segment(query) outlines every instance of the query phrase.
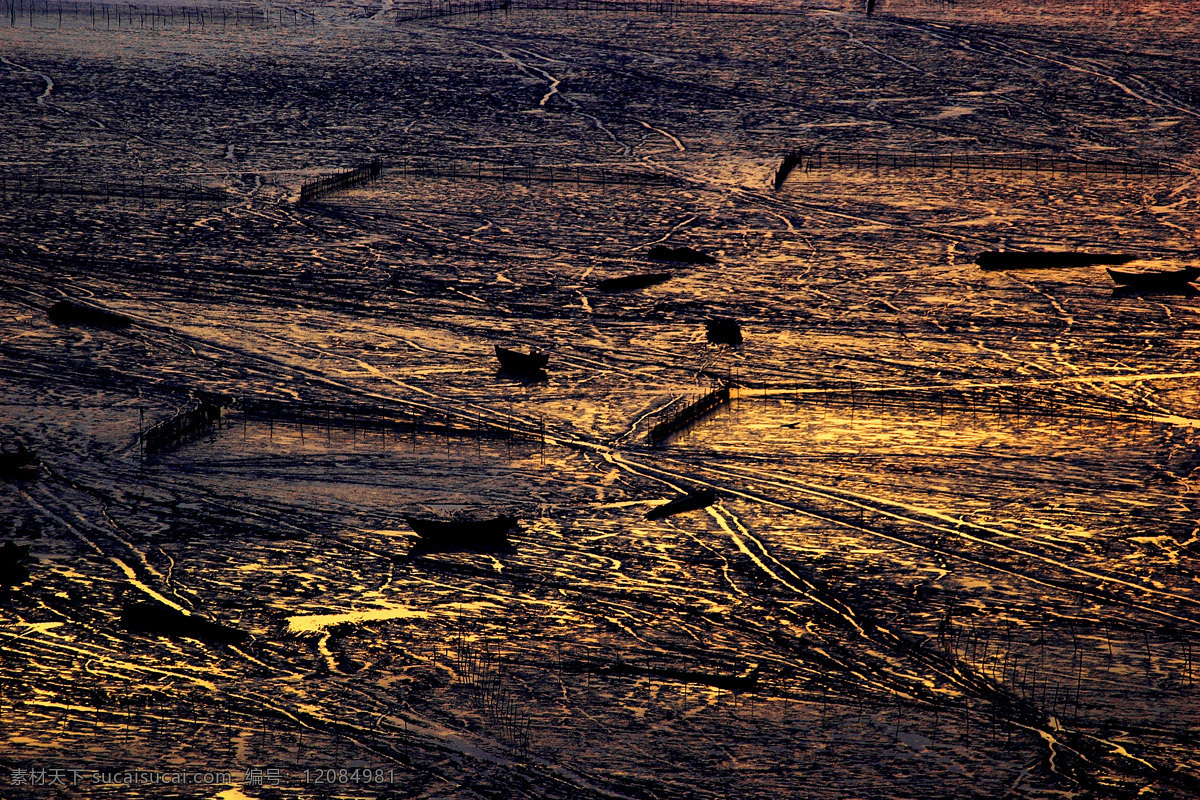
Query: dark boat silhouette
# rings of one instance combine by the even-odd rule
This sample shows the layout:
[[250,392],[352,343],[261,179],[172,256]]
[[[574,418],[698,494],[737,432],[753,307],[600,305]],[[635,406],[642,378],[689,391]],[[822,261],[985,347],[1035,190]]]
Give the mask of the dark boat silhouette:
[[81,324],[114,327],[129,327],[133,322],[129,317],[102,309],[82,304],[72,300],[63,300],[56,303],[48,309],[47,314],[52,321],[62,324]]
[[645,518],[653,520],[665,518],[675,514],[706,507],[713,504],[716,500],[716,491],[709,488],[691,492],[685,495],[660,506],[655,507],[645,514]]
[[1109,275],[1118,286],[1133,289],[1176,289],[1184,286],[1200,277],[1200,267],[1187,267],[1176,270],[1155,270],[1139,271],[1121,270],[1105,268]]
[[31,545],[18,545],[11,541],[5,541],[0,547],[0,588],[18,586],[30,579],[30,571],[27,565],[34,560],[29,553]]
[[27,449],[21,444],[16,451],[0,450],[0,475],[9,476],[17,476],[34,471],[39,462],[37,451]]
[[695,264],[716,264],[716,258],[703,252],[687,246],[672,248],[661,245],[656,245],[648,251],[648,257],[654,260]]
[[495,353],[503,371],[524,374],[534,374],[545,368],[548,362],[549,354],[531,350],[529,354],[495,345]]
[[647,273],[645,274],[635,274],[602,280],[596,285],[601,291],[610,292],[615,292],[639,289],[663,283],[672,278],[672,273]]
[[1070,251],[988,251],[977,254],[974,262],[983,270],[1069,268],[1099,265],[1120,265],[1136,260],[1137,256],[1122,254],[1089,253]]
[[404,520],[420,536],[412,551],[419,553],[425,552],[482,551],[510,549],[511,545],[508,533],[519,525],[515,517],[503,515],[488,519],[448,519],[415,517],[405,515]]
[[730,318],[714,318],[706,322],[706,333],[707,339],[710,343],[721,344],[739,345],[743,343],[743,336],[738,322]]

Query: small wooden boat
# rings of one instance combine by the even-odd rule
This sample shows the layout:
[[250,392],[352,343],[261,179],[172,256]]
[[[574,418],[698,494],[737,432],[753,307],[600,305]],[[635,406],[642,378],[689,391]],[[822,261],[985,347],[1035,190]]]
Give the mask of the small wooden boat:
[[418,552],[488,551],[509,549],[511,545],[508,536],[509,532],[519,526],[516,517],[502,515],[489,519],[447,519],[414,517],[405,515],[404,520],[420,536],[413,550]]
[[1139,271],[1121,270],[1105,268],[1109,275],[1118,286],[1134,289],[1171,289],[1181,287],[1200,277],[1200,267],[1187,267],[1176,270],[1155,270]]
[[706,322],[706,335],[709,343],[720,344],[739,345],[743,343],[743,336],[737,321],[730,318],[714,318]]
[[703,252],[687,246],[672,248],[662,245],[656,245],[648,251],[648,257],[654,260],[695,264],[716,264],[716,258]]
[[11,452],[4,450],[0,450],[0,476],[8,476],[15,477],[28,476],[38,467],[38,456],[37,451],[27,449],[21,444],[16,451]]
[[5,541],[0,547],[0,587],[18,586],[30,579],[30,572],[27,565],[34,560],[29,553],[31,545],[18,545],[11,541]]
[[635,274],[602,280],[596,285],[601,291],[610,292],[616,292],[640,289],[666,282],[673,277],[673,273],[648,273],[646,274]]
[[47,314],[52,321],[62,324],[80,324],[113,327],[129,327],[133,322],[129,317],[102,309],[86,305],[70,300],[63,300],[56,303],[48,309]]
[[1072,251],[989,251],[978,254],[975,259],[975,263],[984,270],[1073,268],[1100,265],[1120,265],[1136,260],[1136,256],[1124,254],[1089,253]]
[[675,514],[706,507],[713,504],[716,500],[716,491],[709,488],[691,492],[681,497],[675,499],[663,505],[657,506],[646,513],[645,518],[653,520],[665,518]]
[[529,354],[495,345],[495,354],[501,365],[502,370],[507,372],[527,374],[536,373],[546,367],[550,355],[533,350]]

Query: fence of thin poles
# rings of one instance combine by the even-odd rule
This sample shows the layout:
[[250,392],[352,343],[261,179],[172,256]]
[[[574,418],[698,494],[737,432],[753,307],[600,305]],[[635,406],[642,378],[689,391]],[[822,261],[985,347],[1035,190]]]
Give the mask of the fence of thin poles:
[[175,30],[191,32],[203,32],[245,28],[296,28],[315,25],[316,17],[312,12],[291,7],[275,7],[265,4],[145,4],[110,2],[81,2],[77,0],[4,0],[0,6],[10,27],[47,28],[85,27],[94,30]]
[[960,174],[1004,173],[1039,178],[1068,178],[1142,180],[1180,177],[1185,173],[1177,165],[1168,161],[1133,158],[1093,159],[1076,157],[1065,154],[962,152],[955,153],[933,152],[865,151],[857,150],[843,151],[796,148],[785,154],[775,172],[773,182],[776,189],[780,189],[791,174],[801,172],[806,176],[839,173],[866,172],[877,175],[887,172],[903,174]]

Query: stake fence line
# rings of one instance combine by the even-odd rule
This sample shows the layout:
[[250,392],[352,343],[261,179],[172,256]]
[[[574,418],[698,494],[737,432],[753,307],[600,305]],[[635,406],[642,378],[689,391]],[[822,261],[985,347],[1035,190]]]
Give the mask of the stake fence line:
[[413,156],[390,162],[389,168],[400,173],[407,180],[418,177],[457,180],[486,180],[504,182],[546,182],[552,184],[643,185],[662,186],[678,186],[683,184],[674,177],[647,171],[618,169],[597,165],[508,164],[448,158]]
[[222,30],[229,28],[294,28],[304,25],[315,26],[316,17],[312,12],[292,7],[272,7],[266,4],[213,4],[189,6],[103,2],[81,2],[77,0],[4,0],[0,4],[10,27],[53,28],[76,25],[82,25],[93,30],[160,30],[170,28],[191,31]]
[[1174,415],[1119,400],[1047,387],[998,386],[955,387],[878,387],[849,382],[830,383],[815,385],[792,385],[736,383],[739,401],[762,399],[789,399],[802,403],[849,407],[853,409],[907,409],[926,411],[991,414],[1022,417],[1055,417],[1065,420],[1106,420],[1171,421]]
[[301,185],[299,204],[307,204],[331,193],[344,190],[381,177],[385,168],[395,177],[407,182],[422,179],[460,181],[482,181],[576,185],[620,186],[625,185],[667,187],[683,186],[683,182],[677,178],[648,171],[618,169],[595,165],[568,165],[497,163],[437,156],[409,156],[385,161],[377,159],[365,165],[326,176]]
[[220,406],[201,399],[168,419],[158,422],[141,434],[141,451],[143,455],[150,455],[172,449],[186,442],[193,441],[210,432],[220,423],[222,411]]
[[[723,2],[712,2],[708,0],[464,0],[457,2],[453,0],[425,0],[398,11],[395,17],[397,23],[454,16],[466,16],[523,11],[560,11],[594,13],[627,13],[673,15],[721,14],[727,15],[793,16],[805,9],[798,7],[783,9],[776,6]],[[814,5],[806,8],[811,10],[819,7]]]
[[731,397],[729,384],[725,384],[701,396],[695,400],[678,407],[667,407],[662,415],[660,421],[651,428],[647,436],[648,441],[653,444],[659,444],[672,434],[697,421],[718,408],[729,403]]
[[240,412],[243,424],[249,420],[269,423],[273,436],[275,422],[295,426],[303,439],[306,427],[315,435],[329,435],[333,429],[377,432],[385,442],[389,432],[398,437],[402,433],[415,438],[420,434],[442,436],[448,441],[457,439],[541,442],[543,448],[546,440],[543,422],[535,428],[516,420],[485,419],[482,414],[447,408],[415,407],[411,410],[377,405],[295,401],[242,397],[238,398],[204,392],[192,392],[193,398],[184,410],[143,430],[139,421],[139,448],[143,457],[167,451],[196,440],[231,422],[225,411]]
[[19,194],[46,196],[134,199],[145,201],[162,201],[173,200],[207,202],[224,202],[234,197],[223,190],[199,186],[148,184],[142,179],[135,180],[122,178],[111,180],[86,179],[72,176],[39,173],[0,174],[0,195]]
[[1056,154],[1024,153],[929,153],[886,151],[854,151],[806,150],[798,147],[785,155],[775,174],[774,185],[778,189],[793,171],[798,170],[807,175],[814,173],[864,171],[878,174],[882,171],[943,173],[1002,172],[1051,177],[1070,177],[1122,179],[1173,178],[1187,174],[1184,169],[1169,161],[1153,161],[1135,158],[1093,159]]
[[378,431],[382,434],[403,432],[415,436],[420,433],[442,435],[448,438],[474,438],[538,440],[540,434],[525,430],[511,422],[507,423],[484,419],[482,415],[449,408],[415,408],[409,411],[399,408],[362,404],[347,404],[273,400],[243,397],[226,401],[228,407],[241,412],[246,419],[265,420],[273,425],[275,421],[286,422],[300,427],[309,426],[314,429],[366,429]]
[[322,177],[310,182],[302,184],[299,197],[299,204],[305,204],[313,201],[322,196],[380,178],[383,172],[383,165],[380,160],[375,159],[370,162],[361,166]]

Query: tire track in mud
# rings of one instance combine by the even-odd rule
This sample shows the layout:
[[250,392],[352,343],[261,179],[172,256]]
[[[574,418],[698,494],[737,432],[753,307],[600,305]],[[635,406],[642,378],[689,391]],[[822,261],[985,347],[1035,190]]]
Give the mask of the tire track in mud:
[[[757,542],[756,549],[761,547],[759,558],[768,557],[770,556],[763,547],[761,542]],[[876,668],[871,670],[858,670],[862,674],[885,674],[886,671],[882,672]],[[767,566],[767,572],[774,578],[779,579],[780,575],[776,572],[774,566]],[[920,698],[919,694],[915,693],[914,689],[910,687],[903,687],[908,695],[914,698]],[[783,579],[783,583],[788,586],[788,588],[794,589],[799,588],[788,579]],[[747,546],[744,551],[752,553]],[[770,562],[761,562],[760,563],[766,564]],[[884,687],[890,684],[884,683]],[[630,632],[627,627],[625,631]],[[635,633],[633,637],[638,638]],[[887,645],[886,641],[882,644]]]
[[[475,404],[466,406],[476,411],[486,410],[497,420],[506,418],[525,424],[530,431],[534,426],[534,421],[529,419],[515,418],[504,415],[500,412],[492,412],[488,407]],[[552,429],[548,431],[548,441],[561,440],[557,443],[570,444],[574,436],[569,436],[565,441],[561,441],[563,433]],[[1080,570],[1071,570],[1088,578],[1103,581],[1115,580],[1109,577]],[[398,401],[409,407],[418,407],[427,410],[441,409],[438,405],[414,403],[410,401]],[[322,382],[332,385],[338,389],[355,391],[352,387],[342,383],[322,378]],[[421,393],[433,400],[447,401],[447,397],[424,389]],[[358,396],[371,397],[382,400],[382,396],[375,393],[357,391]],[[991,546],[998,546],[984,539],[978,539],[970,537],[977,544],[985,544]],[[270,361],[277,366],[284,366],[287,371],[296,369],[273,359]],[[1129,583],[1127,588],[1133,588],[1143,591],[1151,591],[1135,584]],[[1023,555],[1036,558],[1041,557],[1028,553],[1023,553]],[[1062,568],[1065,566],[1060,562],[1055,562],[1056,567]],[[209,344],[202,340],[191,340],[196,343]],[[327,352],[318,348],[312,348],[327,355]],[[239,355],[244,356],[249,355],[241,351],[237,351]],[[306,370],[296,370],[302,374],[306,374]],[[586,442],[581,441],[576,443],[587,446]],[[411,389],[413,387],[405,385],[403,388]],[[942,532],[953,532],[950,528]],[[850,501],[851,505],[858,504],[854,501]],[[914,522],[914,520],[905,520],[909,522]],[[1181,599],[1175,596],[1176,600]]]
[[[942,121],[936,124],[913,119],[905,119],[871,109],[850,109],[840,106],[835,110],[816,102],[807,102],[745,88],[733,89],[702,82],[656,75],[639,70],[620,68],[591,60],[573,59],[585,64],[586,68],[618,76],[700,93],[704,97],[718,95],[737,100],[754,100],[767,107],[796,109],[810,114],[812,122],[825,121],[833,114],[860,122],[882,123],[898,128],[907,128],[982,140],[1009,146],[1028,147],[1033,142],[1038,148],[1065,153],[1070,146],[992,131],[983,132]],[[1093,137],[1100,143],[1119,146],[1123,143],[1113,139],[1105,139],[1093,130],[1048,111],[1019,103],[1008,98],[1001,98],[1005,102],[1013,102],[1048,119],[1073,127],[1082,137]],[[533,40],[544,44],[553,43],[556,37],[552,34],[508,33],[503,38],[520,41]],[[592,46],[591,55],[608,49],[606,44],[584,43]],[[960,83],[962,87],[974,90],[976,85],[964,81],[958,82],[943,75],[939,79]],[[467,28],[449,27],[464,34],[477,32]],[[846,13],[827,11],[830,15],[846,17]],[[911,26],[929,34],[929,27]],[[582,43],[572,42],[576,47]]]
[[[478,735],[451,730],[410,708],[402,712],[385,709],[385,714],[398,722],[405,722],[400,743],[393,738],[401,733],[401,725],[395,724],[390,731],[337,719],[308,707],[289,708],[262,694],[232,688],[233,675],[213,664],[204,667],[206,679],[181,671],[148,666],[131,660],[123,654],[93,646],[78,646],[61,641],[23,641],[20,651],[33,658],[71,654],[108,665],[116,671],[104,673],[123,681],[136,680],[135,676],[151,676],[182,681],[209,691],[213,702],[220,702],[253,721],[274,719],[291,722],[301,728],[330,735],[336,734],[344,737],[365,751],[411,769],[426,769],[400,754],[411,747],[429,753],[458,754],[474,761],[497,764],[549,781],[574,796],[606,797],[627,799],[624,795],[595,787],[594,780],[565,768],[519,762],[500,753],[508,749]],[[291,672],[286,668],[254,659],[234,648],[230,648],[245,660],[266,668],[277,676]],[[353,706],[363,708],[377,707],[377,698],[367,693]],[[152,691],[165,691],[159,683],[140,685]],[[75,703],[72,713],[87,713],[86,705]],[[16,651],[13,640],[5,642],[6,649]],[[380,740],[380,733],[394,741]]]
[[[903,633],[894,632],[872,620],[861,617],[836,597],[836,591],[801,578],[769,554],[765,547],[738,523],[738,529],[757,545],[761,555],[755,556],[727,524],[730,519],[710,507],[709,513],[734,540],[740,550],[778,584],[809,598],[833,612],[856,636],[896,658],[914,662],[923,673],[937,675],[962,693],[988,702],[993,708],[993,713],[1015,727],[1034,733],[1044,741],[1052,754],[1061,749],[1074,755],[1078,763],[1062,773],[1074,780],[1089,780],[1089,772],[1100,771],[1142,776],[1149,761],[1122,749],[1119,753],[1107,747],[1108,764],[1100,765],[1095,744],[1104,747],[1103,741],[1084,732],[1070,730],[1032,703],[958,658],[947,653],[931,652],[921,644],[909,641]],[[880,656],[880,664],[864,663],[858,672],[841,663],[842,668],[868,685],[873,683],[866,675],[892,675],[892,680],[883,682],[880,688],[922,704],[943,692],[922,682],[914,685],[909,674],[900,672],[888,665],[888,657]],[[670,472],[623,459],[614,459],[613,463],[635,474],[673,486],[677,477]],[[1157,764],[1152,767],[1158,774],[1175,775],[1175,767]],[[777,571],[786,572],[793,580],[782,578]],[[1113,756],[1126,760],[1113,764]],[[1187,785],[1186,775],[1178,779]]]
[[48,102],[55,86],[51,77],[44,73],[14,62],[0,55],[0,62],[13,68],[34,74],[44,82],[46,88],[36,99],[37,105],[47,108],[65,115],[83,119],[95,125],[102,130],[108,129],[106,125],[93,118]]
[[[1191,64],[1199,64],[1200,60],[1176,56],[1151,56],[1150,54],[1099,47],[1085,43],[1069,43],[1064,40],[943,22],[929,23],[889,16],[888,21],[896,25],[926,32],[936,38],[955,37],[965,49],[972,50],[971,42],[983,42],[991,52],[1004,57],[1009,53],[1014,53],[1098,78],[1115,86],[1124,93],[1151,106],[1168,108],[1200,119],[1200,111],[1191,105],[1172,97],[1147,79],[1111,64],[1104,64],[1105,72],[1093,58],[1065,54],[1060,50],[1081,47],[1111,56],[1153,58],[1165,58]],[[1059,49],[1052,52],[1036,52],[1029,48],[1032,43],[1054,46]],[[1144,93],[1157,95],[1156,100],[1126,86],[1122,81],[1139,84]],[[1017,45],[1014,41],[1028,42],[1025,46]]]
[[[628,157],[632,155],[632,146],[624,142],[597,116],[584,111],[578,102],[559,90],[561,81],[547,71],[530,65],[514,56],[510,53],[479,41],[467,40],[476,46],[496,53],[523,72],[532,77],[534,72],[549,83],[549,89],[539,102],[539,107],[544,109],[551,97],[558,94],[571,108],[573,113],[588,119],[616,145],[620,148],[623,156]],[[565,63],[558,59],[554,59],[532,51],[513,49],[519,52],[524,52],[549,63]]]
[[[22,491],[22,495],[28,504],[42,515],[57,522],[98,555],[116,565],[130,584],[155,600],[185,614],[191,614],[190,603],[169,586],[161,573],[148,562],[144,553],[136,548],[132,542],[122,536],[112,519],[102,512],[114,529],[111,533],[89,520],[83,509],[70,503],[39,485],[36,489],[41,501],[28,491]],[[107,540],[119,542],[122,548],[134,556],[135,563],[148,578],[143,578],[123,559],[109,553],[81,530],[84,526],[101,535]],[[52,475],[65,485],[86,493],[103,502],[97,493],[63,476],[51,471]],[[146,581],[155,582],[163,586],[163,590],[174,596],[177,600],[171,600],[152,586]],[[50,503],[58,503],[67,507],[60,513],[49,508]],[[77,522],[73,523],[65,519],[66,515],[74,517]]]
[[[1041,585],[1136,609],[1144,613],[1166,617],[1200,630],[1200,617],[1186,616],[1099,590],[1034,576],[1008,565],[955,552],[936,544],[921,543],[815,510],[808,506],[778,499],[759,492],[699,478],[682,470],[690,469],[717,476],[716,480],[733,478],[744,481],[746,477],[730,470],[686,463],[674,468],[656,467],[630,460],[630,464],[682,482],[706,486],[757,502],[793,511],[842,527],[933,552]],[[881,498],[855,494],[850,496],[832,487],[812,488],[801,482],[777,476],[772,480],[756,479],[768,486],[806,493],[824,500],[842,503],[852,509],[861,509],[946,536],[951,536],[1044,564],[1087,580],[1108,584],[1180,603],[1200,606],[1200,600],[1184,595],[1157,589],[1126,579],[1074,566],[1053,557],[972,535],[960,527],[965,525],[992,532],[992,527],[985,528],[950,517],[938,522],[929,522],[901,511],[888,511],[887,506],[896,505],[908,512],[916,509]],[[1028,542],[1026,537],[994,529],[999,533]]]
[[[1111,68],[1107,71],[1083,65],[1084,60],[1059,54],[1047,55],[1012,46],[1004,40],[1005,34],[943,23],[928,23],[887,16],[886,21],[899,27],[923,32],[933,39],[942,41],[953,40],[958,48],[972,52],[989,52],[1000,59],[1013,60],[1012,52],[1097,78],[1112,84],[1128,95],[1149,105],[1161,108],[1165,106],[1181,113],[1200,119],[1200,112],[1194,107],[1172,99],[1159,90],[1158,102],[1130,88],[1123,81],[1139,83],[1148,94],[1156,92],[1155,88],[1145,79]],[[1071,130],[1082,140],[1117,148],[1130,148],[1130,142],[1096,129],[1093,125],[1078,122],[1062,113],[1003,95],[994,95],[1002,102],[1022,109]],[[1198,168],[1185,162],[1178,162],[1174,165],[1196,174]],[[1020,39],[1025,38],[1044,43],[1052,40],[1009,34],[1007,38]],[[968,90],[976,88],[971,84],[948,77],[948,80]],[[1023,140],[1031,144],[1045,148],[1047,141]],[[1050,145],[1050,149],[1067,152],[1065,147]],[[982,43],[982,49],[973,48],[973,43]],[[1160,220],[1160,224],[1171,225],[1168,221]],[[1025,63],[1031,69],[1033,64]]]
[[[794,580],[775,566],[776,562],[771,562],[769,552],[757,538],[744,538],[752,536],[739,521],[728,515],[725,509],[718,508],[717,513],[727,514],[723,518],[731,536],[736,535],[742,546],[737,549],[744,555],[756,557],[767,572],[774,579],[783,581],[791,589],[804,588],[796,584]],[[281,359],[265,367],[269,374],[295,374],[286,372],[295,366]],[[343,392],[362,392],[361,387],[355,387],[351,381],[345,381],[326,387],[334,391]],[[231,356],[235,361],[244,362],[253,351],[252,346],[243,351],[231,350]],[[886,677],[899,683],[899,679],[893,673],[884,673]],[[196,342],[196,347],[207,350],[207,343],[201,346],[202,338]],[[439,395],[436,390],[429,394],[434,397],[445,397],[444,393]],[[194,354],[195,350],[191,345],[186,345]],[[523,421],[531,425],[533,421],[527,419]],[[346,358],[346,354],[339,354],[339,358]],[[567,434],[560,432],[558,433],[565,438]],[[855,665],[848,661],[850,669]],[[886,680],[880,685],[887,686]],[[318,348],[322,352],[326,352],[322,349]]]
[[[736,542],[739,549],[777,583],[827,608],[859,638],[900,660],[915,661],[924,673],[937,675],[964,694],[982,699],[991,704],[995,715],[1004,717],[1008,723],[1036,734],[1045,741],[1049,748],[1061,747],[1088,763],[1086,755],[1062,743],[1059,738],[1070,733],[1041,710],[958,658],[942,652],[931,652],[872,620],[860,618],[827,587],[819,587],[807,579],[800,578],[785,565],[774,559],[763,545],[733,518],[709,507],[708,512]],[[928,703],[941,692],[922,681],[914,685],[909,674],[899,672],[889,664],[888,658],[871,651],[859,655],[859,661],[866,656],[877,658],[878,663],[865,662],[856,670],[821,649],[813,649],[868,686],[880,688],[884,695],[901,696],[915,703]],[[651,468],[658,476],[646,474],[646,466],[613,459],[619,467],[671,486],[669,473]],[[760,549],[761,557],[751,552],[727,524],[731,521]],[[878,685],[868,677],[872,674],[893,676]],[[777,570],[784,571],[796,581],[803,583],[803,588],[779,576]],[[1131,760],[1145,765],[1145,760],[1125,754]]]

